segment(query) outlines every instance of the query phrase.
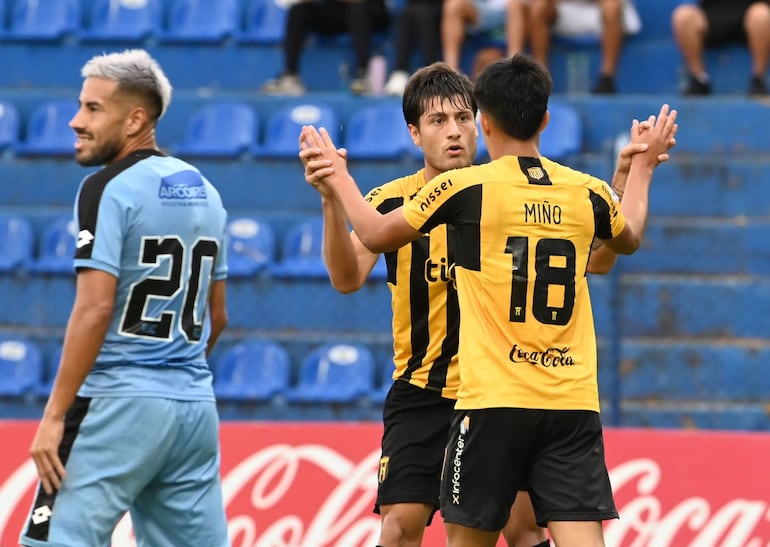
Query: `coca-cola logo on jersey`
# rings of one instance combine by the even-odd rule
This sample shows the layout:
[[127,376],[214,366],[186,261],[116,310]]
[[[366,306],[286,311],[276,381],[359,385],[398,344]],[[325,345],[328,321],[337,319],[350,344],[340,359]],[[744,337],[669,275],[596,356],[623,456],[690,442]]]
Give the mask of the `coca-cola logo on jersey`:
[[[223,491],[233,547],[370,547],[378,542],[379,517],[372,512],[377,487],[379,424],[307,424],[287,426],[285,431],[273,425],[245,424],[223,424]],[[607,454],[613,488],[621,518],[605,524],[606,545],[612,547],[770,547],[770,484],[762,466],[754,465],[770,456],[770,436],[725,441],[707,436],[709,448],[690,434],[613,430],[606,432]],[[15,545],[36,484],[35,468],[25,455],[27,446],[13,443],[15,458],[0,452],[0,545]],[[115,530],[113,547],[134,546],[129,519],[125,518]],[[425,535],[424,547],[444,547],[443,528],[438,517]],[[26,443],[34,431],[34,424],[22,436]],[[17,464],[11,469],[6,464],[14,458]],[[740,461],[731,462],[731,456],[741,455]],[[743,440],[752,446],[741,447]]]

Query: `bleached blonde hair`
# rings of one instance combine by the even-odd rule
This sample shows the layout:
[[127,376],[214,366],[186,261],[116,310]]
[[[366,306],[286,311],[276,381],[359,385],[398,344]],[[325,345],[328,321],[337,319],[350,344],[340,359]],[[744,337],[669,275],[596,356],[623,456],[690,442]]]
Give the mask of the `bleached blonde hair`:
[[94,56],[82,67],[81,74],[83,78],[95,77],[107,79],[117,82],[120,89],[130,93],[135,93],[145,98],[150,106],[154,107],[155,111],[151,113],[155,120],[160,119],[166,111],[171,101],[172,87],[168,79],[155,59],[144,49],[129,49],[121,52],[107,53]]

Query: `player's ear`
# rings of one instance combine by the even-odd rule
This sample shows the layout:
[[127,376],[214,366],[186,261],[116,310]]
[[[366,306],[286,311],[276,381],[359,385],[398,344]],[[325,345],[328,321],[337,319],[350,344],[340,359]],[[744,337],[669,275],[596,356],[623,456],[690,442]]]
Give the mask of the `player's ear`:
[[412,124],[408,124],[408,127],[412,141],[417,147],[421,147],[421,136],[418,127]]
[[538,133],[542,133],[547,126],[550,120],[550,112],[546,111],[543,117]]
[[149,118],[147,110],[141,106],[135,106],[128,112],[126,119],[126,129],[129,136],[133,136],[137,133],[149,122]]
[[478,127],[480,127],[482,135],[486,137],[490,132],[490,122],[486,116],[483,112],[479,112],[478,117]]

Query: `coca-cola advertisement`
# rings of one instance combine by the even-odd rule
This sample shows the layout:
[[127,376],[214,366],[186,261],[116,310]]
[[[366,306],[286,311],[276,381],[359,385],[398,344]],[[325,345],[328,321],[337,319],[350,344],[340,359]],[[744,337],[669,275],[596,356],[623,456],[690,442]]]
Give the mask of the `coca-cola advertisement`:
[[[376,423],[224,423],[221,428],[223,490],[233,547],[374,547],[378,536],[379,520],[372,512],[376,491],[381,425]],[[607,429],[605,435],[607,459],[620,519],[605,523],[605,535],[607,547],[770,547],[770,433],[708,432],[664,430]],[[27,451],[37,424],[30,421],[0,421],[0,547],[15,547],[36,486],[36,473]],[[135,547],[129,518],[121,520],[113,537],[113,547]],[[439,516],[425,535],[424,547],[445,547],[445,537]]]

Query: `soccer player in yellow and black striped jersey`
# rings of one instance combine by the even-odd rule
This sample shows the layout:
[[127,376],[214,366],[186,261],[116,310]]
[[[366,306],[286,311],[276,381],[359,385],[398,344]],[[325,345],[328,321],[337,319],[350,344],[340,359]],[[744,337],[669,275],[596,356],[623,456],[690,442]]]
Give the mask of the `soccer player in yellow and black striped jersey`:
[[[457,361],[459,313],[454,277],[454,230],[442,224],[424,236],[395,251],[386,253],[389,287],[392,293],[395,380],[385,403],[380,480],[376,510],[383,516],[379,545],[419,546],[426,524],[437,506],[441,464],[459,380]],[[433,177],[450,169],[469,166],[476,150],[475,103],[470,82],[443,63],[435,63],[416,72],[405,90],[403,101],[404,115],[415,142],[424,152],[425,167],[413,174],[387,183],[371,191],[366,198],[379,212],[385,214],[411,199]],[[330,195],[323,197],[324,225],[324,255],[333,285],[343,293],[358,290],[365,282],[378,257],[363,246],[355,234],[349,234],[340,204]],[[528,495],[525,491],[517,497],[504,535],[509,545],[548,545],[544,530],[536,525]],[[640,145],[629,144],[621,153],[613,184],[622,190],[632,155]],[[592,253],[588,272],[606,273],[614,261],[615,254],[603,250]],[[308,162],[308,156],[302,153],[303,162]]]
[[674,141],[676,112],[664,106],[645,131],[635,122],[631,138],[645,150],[633,156],[622,207],[606,183],[538,156],[539,135],[548,122],[547,104],[551,89],[550,77],[543,67],[523,55],[490,64],[479,78],[474,93],[481,112],[481,125],[492,162],[486,165],[449,171],[431,180],[401,208],[380,216],[362,197],[326,132],[305,127],[302,137],[308,147],[325,158],[308,165],[323,178],[324,192],[334,192],[362,243],[374,253],[396,249],[445,223],[455,234],[455,274],[462,320],[458,354],[461,380],[443,472],[440,504],[451,546],[493,547],[518,489],[529,488],[538,524],[548,526],[557,546],[603,546],[601,520],[617,517],[605,464],[596,383],[596,346],[585,274],[593,238],[598,237],[613,251],[627,255],[638,249],[646,224],[649,186],[653,172]]

